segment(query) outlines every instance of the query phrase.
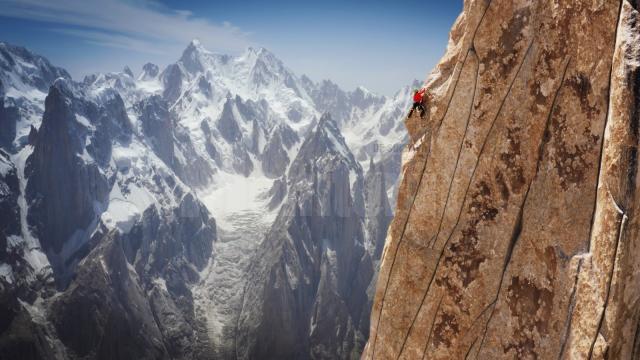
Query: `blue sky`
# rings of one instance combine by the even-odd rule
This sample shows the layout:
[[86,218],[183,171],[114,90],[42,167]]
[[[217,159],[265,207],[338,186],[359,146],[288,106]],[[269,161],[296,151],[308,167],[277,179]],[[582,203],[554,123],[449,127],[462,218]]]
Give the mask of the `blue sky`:
[[263,46],[270,50],[298,75],[306,74],[315,80],[331,79],[347,90],[362,85],[376,92],[390,95],[414,79],[423,79],[444,53],[450,28],[462,7],[462,0],[448,1],[423,0],[371,1],[313,1],[255,0],[233,1],[125,0],[0,0],[0,40],[25,46],[49,58],[54,64],[64,67],[77,79],[89,73],[121,70],[127,64],[136,74],[145,62],[154,62],[162,67],[177,60],[189,41],[197,37],[208,50],[235,55],[240,53],[248,46]]

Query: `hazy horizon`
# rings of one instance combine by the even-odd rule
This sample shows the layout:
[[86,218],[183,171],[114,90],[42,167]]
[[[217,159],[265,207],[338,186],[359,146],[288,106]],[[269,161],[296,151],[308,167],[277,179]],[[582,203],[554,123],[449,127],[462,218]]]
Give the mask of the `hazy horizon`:
[[444,53],[451,25],[461,10],[462,2],[403,1],[390,4],[381,1],[355,2],[351,1],[314,3],[277,1],[266,4],[252,0],[239,3],[188,1],[65,0],[52,3],[42,0],[23,1],[2,0],[0,10],[0,40],[26,47],[46,57],[56,65],[65,68],[77,80],[91,73],[120,71],[127,65],[137,74],[144,63],[151,62],[163,67],[177,60],[190,40],[199,39],[206,48],[214,52],[237,56],[248,47],[263,47],[272,52],[299,76],[306,75],[315,81],[330,80],[347,90],[362,86],[377,93],[390,95],[414,79],[424,79]]

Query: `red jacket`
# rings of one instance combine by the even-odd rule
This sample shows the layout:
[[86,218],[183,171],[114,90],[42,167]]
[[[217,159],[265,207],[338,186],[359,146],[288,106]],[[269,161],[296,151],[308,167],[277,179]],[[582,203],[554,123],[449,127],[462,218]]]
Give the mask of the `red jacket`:
[[423,88],[422,90],[421,90],[414,94],[413,101],[417,103],[422,102],[425,91]]

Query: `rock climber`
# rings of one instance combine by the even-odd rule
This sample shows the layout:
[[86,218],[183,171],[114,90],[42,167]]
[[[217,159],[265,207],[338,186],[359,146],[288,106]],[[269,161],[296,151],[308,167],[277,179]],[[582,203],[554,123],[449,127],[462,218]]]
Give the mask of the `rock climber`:
[[420,117],[424,117],[425,110],[424,103],[425,97],[429,97],[426,94],[426,90],[427,89],[423,88],[419,90],[415,89],[413,93],[413,100],[414,102],[412,108],[409,113],[407,117],[411,117],[414,111],[414,110],[419,109],[420,111]]

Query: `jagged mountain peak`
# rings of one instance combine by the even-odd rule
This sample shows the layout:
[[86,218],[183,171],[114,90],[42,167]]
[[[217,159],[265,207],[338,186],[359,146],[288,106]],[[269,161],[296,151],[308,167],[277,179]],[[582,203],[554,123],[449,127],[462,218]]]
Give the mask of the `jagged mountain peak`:
[[337,90],[341,90],[337,84],[332,81],[328,79],[324,79],[318,84],[320,88],[327,89]]
[[352,157],[351,152],[348,148],[345,140],[336,121],[332,117],[330,113],[325,113],[320,119],[316,128],[316,131],[326,132],[331,138],[334,149],[340,151],[344,155],[350,155],[346,157]]
[[316,86],[315,82],[305,74],[304,74],[300,76],[300,81],[302,85],[308,93],[310,93],[312,89]]
[[[62,79],[57,79],[51,86],[45,101],[45,108],[47,112],[51,112],[52,107],[57,113],[62,109],[70,112],[69,107],[70,100],[73,96],[73,92],[71,88],[67,82]],[[48,117],[45,115],[45,120],[42,124],[46,126]]]
[[326,112],[320,117],[320,118],[317,125],[317,129],[326,128],[333,132],[339,132],[336,122],[333,119],[330,113]]
[[13,96],[17,97],[24,96],[24,93],[30,88],[36,87],[40,92],[46,93],[50,84],[57,78],[62,77],[68,79],[72,79],[67,71],[51,64],[45,57],[38,55],[23,47],[10,44],[6,42],[0,42],[0,81],[3,82],[6,92]]
[[250,69],[250,80],[253,86],[257,88],[261,88],[268,87],[274,84],[281,83],[295,91],[298,96],[302,95],[300,91],[296,76],[286,67],[282,61],[272,53],[263,47],[255,48],[250,47],[244,54],[237,59],[237,62],[244,63],[246,67]]
[[202,44],[199,39],[194,39],[190,41],[183,53],[190,53],[194,52],[205,53],[209,53],[209,52]]
[[20,65],[14,63],[14,58],[18,58],[25,61],[30,64],[35,65],[39,67],[44,67],[55,68],[57,71],[66,75],[65,77],[70,77],[66,71],[60,68],[56,68],[44,57],[39,55],[24,47],[10,44],[6,42],[0,42],[0,56],[7,62],[12,65]]
[[247,46],[245,53],[248,54],[253,54],[257,55],[266,54],[270,53],[266,48],[258,46],[259,47],[250,46],[248,48]]
[[187,47],[183,52],[180,61],[183,65],[186,70],[191,73],[195,73],[200,72],[204,70],[203,61],[202,56],[209,53],[197,40],[193,40]]
[[158,67],[159,66],[155,64],[149,62],[144,65],[143,66],[143,70],[152,74],[155,72],[157,73]]
[[355,90],[354,89],[354,93],[359,93],[365,96],[375,95],[373,92],[363,86],[357,86]]
[[140,95],[136,94],[137,85],[136,84],[136,80],[130,68],[125,67],[122,72],[98,73],[85,76],[83,83],[88,91],[90,93],[95,97],[100,97],[104,92],[108,93],[110,88],[120,93],[124,98],[134,100]]
[[142,68],[142,72],[139,75],[137,79],[139,81],[148,81],[154,79],[156,79],[159,74],[159,69],[158,65],[149,62],[145,64],[144,64]]
[[250,74],[250,81],[263,85],[269,83],[264,79],[276,78],[280,78],[286,81],[294,76],[291,71],[286,68],[281,60],[264,47],[249,47],[241,54],[237,56],[232,56],[215,53],[208,50],[198,41],[194,39],[184,50],[178,62],[186,72],[194,76],[197,74],[210,72],[216,74],[236,78],[240,75],[234,73],[239,72]]
[[267,62],[282,64],[283,62],[274,54],[270,51],[264,47],[253,47],[249,46],[245,51],[241,57],[242,58],[260,60]]
[[226,65],[231,58],[230,56],[212,52],[205,48],[199,40],[193,39],[188,45],[183,52],[178,62],[186,72],[193,76],[208,71],[221,71],[220,67]]
[[66,97],[71,98],[75,96],[77,92],[77,89],[74,83],[69,79],[64,78],[60,77],[55,79],[51,86],[49,93],[51,94],[52,90],[57,90]]
[[329,113],[324,113],[316,125],[314,129],[302,146],[300,153],[305,154],[301,157],[306,161],[321,157],[327,154],[336,155],[343,159],[348,165],[352,169],[358,172],[362,171],[360,164],[356,161],[343,136],[338,125]]
[[123,73],[127,75],[132,78],[134,77],[133,73],[129,66],[125,66],[123,69]]

